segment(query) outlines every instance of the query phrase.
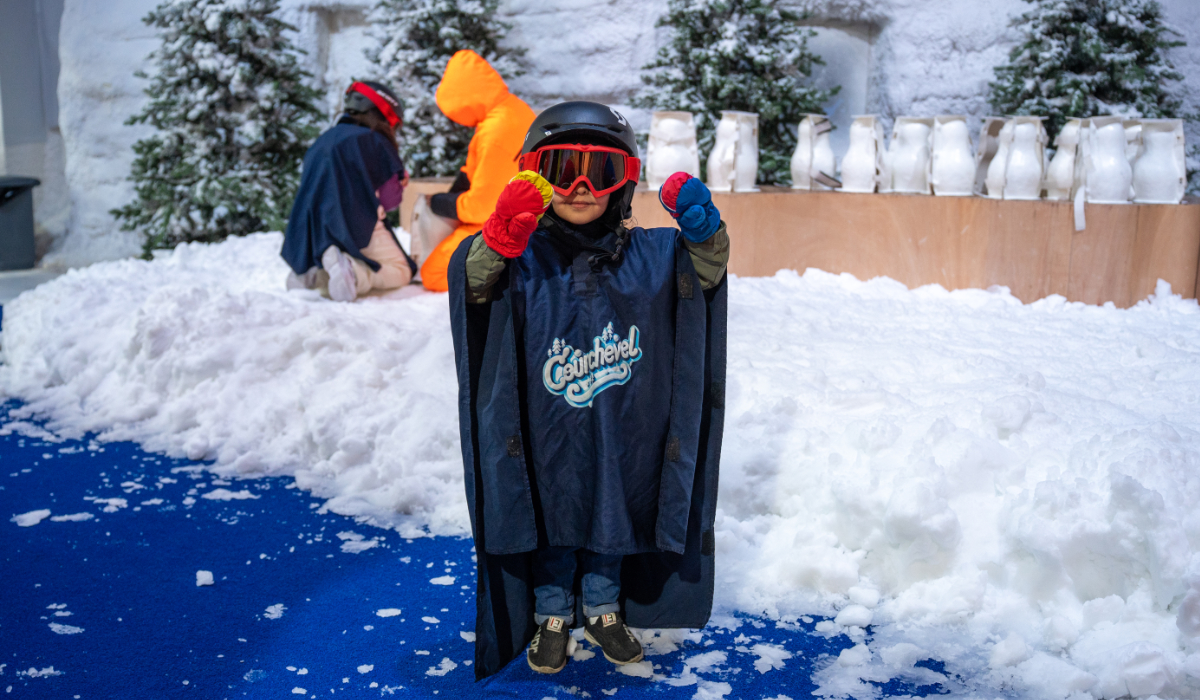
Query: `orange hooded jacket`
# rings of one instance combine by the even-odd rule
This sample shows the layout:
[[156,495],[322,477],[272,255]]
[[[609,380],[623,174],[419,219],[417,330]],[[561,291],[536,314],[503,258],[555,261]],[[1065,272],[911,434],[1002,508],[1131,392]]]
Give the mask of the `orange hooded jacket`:
[[461,225],[428,255],[421,268],[423,286],[432,291],[447,291],[447,269],[452,255],[462,240],[478,232],[493,211],[502,190],[518,172],[517,160],[527,132],[536,116],[530,107],[510,92],[503,79],[487,61],[473,51],[461,50],[450,59],[436,93],[436,102],[443,113],[454,122],[475,129],[463,170],[471,186],[457,198],[457,212]]

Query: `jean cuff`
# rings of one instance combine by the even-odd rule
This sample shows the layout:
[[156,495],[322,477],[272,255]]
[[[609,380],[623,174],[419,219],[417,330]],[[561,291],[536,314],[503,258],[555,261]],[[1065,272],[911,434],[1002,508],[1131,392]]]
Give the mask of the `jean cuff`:
[[584,615],[590,618],[599,616],[610,613],[616,613],[620,611],[620,605],[614,602],[595,606],[589,606],[585,604],[583,607]]
[[574,623],[574,614],[566,615],[552,615],[546,614],[546,615],[535,613],[535,623],[540,626],[542,624],[552,617],[558,617],[564,619],[568,628],[572,627]]

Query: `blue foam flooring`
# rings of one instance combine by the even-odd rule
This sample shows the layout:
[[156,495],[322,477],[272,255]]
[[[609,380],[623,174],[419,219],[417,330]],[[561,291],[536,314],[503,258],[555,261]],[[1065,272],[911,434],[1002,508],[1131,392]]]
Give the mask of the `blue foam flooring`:
[[[294,488],[289,478],[266,478],[221,482],[196,463],[146,453],[132,443],[98,443],[89,439],[54,443],[14,434],[0,438],[0,698],[241,698],[332,697],[693,698],[698,686],[678,686],[619,674],[602,656],[571,662],[557,676],[536,675],[520,658],[498,675],[477,685],[471,668],[472,646],[463,633],[474,629],[474,569],[470,539],[432,538],[410,540],[319,510],[320,501]],[[649,658],[663,675],[680,676],[685,660],[710,651],[727,651],[727,662],[700,678],[731,684],[730,698],[808,697],[814,689],[811,673],[851,644],[844,636],[827,638],[812,631],[816,622],[780,627],[771,621],[744,617],[738,630],[706,629],[702,640]],[[757,657],[734,649],[759,643],[780,644],[794,655],[782,668],[761,673],[752,666]],[[883,696],[945,693],[939,686],[906,687],[895,682],[878,686]],[[12,517],[44,508],[51,516],[23,528]],[[215,500],[203,497],[220,489],[253,497],[240,500]],[[212,571],[213,586],[197,586],[199,570]],[[0,419],[18,403],[0,404]]]

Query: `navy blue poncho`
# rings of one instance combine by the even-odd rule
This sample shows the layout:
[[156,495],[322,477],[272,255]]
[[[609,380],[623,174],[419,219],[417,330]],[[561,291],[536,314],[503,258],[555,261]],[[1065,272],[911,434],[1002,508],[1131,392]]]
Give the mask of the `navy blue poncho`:
[[362,255],[361,250],[367,246],[378,220],[377,210],[380,202],[375,192],[405,168],[393,145],[382,135],[368,128],[344,120],[322,134],[307,151],[304,159],[300,186],[287,225],[282,255],[294,272],[299,275],[317,265],[323,252],[332,244],[378,271],[380,265]]
[[462,242],[450,264],[450,302],[459,385],[460,426],[467,494],[477,555],[476,677],[490,676],[518,655],[536,632],[531,566],[533,550],[549,545],[573,546],[623,555],[621,603],[626,621],[633,627],[703,628],[712,612],[714,527],[724,402],[726,309],[726,283],[703,291],[680,232],[674,228],[632,229],[619,263],[589,264],[589,251],[567,247],[542,225],[533,235],[524,254],[508,264],[485,304],[467,304],[466,256],[474,237]]

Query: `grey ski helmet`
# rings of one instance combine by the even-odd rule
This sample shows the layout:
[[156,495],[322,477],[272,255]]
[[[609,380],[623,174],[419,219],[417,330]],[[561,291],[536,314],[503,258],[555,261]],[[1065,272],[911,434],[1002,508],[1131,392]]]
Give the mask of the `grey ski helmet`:
[[[377,94],[390,107],[397,122],[403,118],[404,108],[404,102],[386,85],[376,81],[356,81],[346,91],[344,95],[344,106],[343,111],[350,114],[365,114],[373,110],[377,112],[391,123],[394,121],[386,114],[365,94],[356,90],[356,86],[361,83]],[[392,123],[394,129],[396,124]]]

